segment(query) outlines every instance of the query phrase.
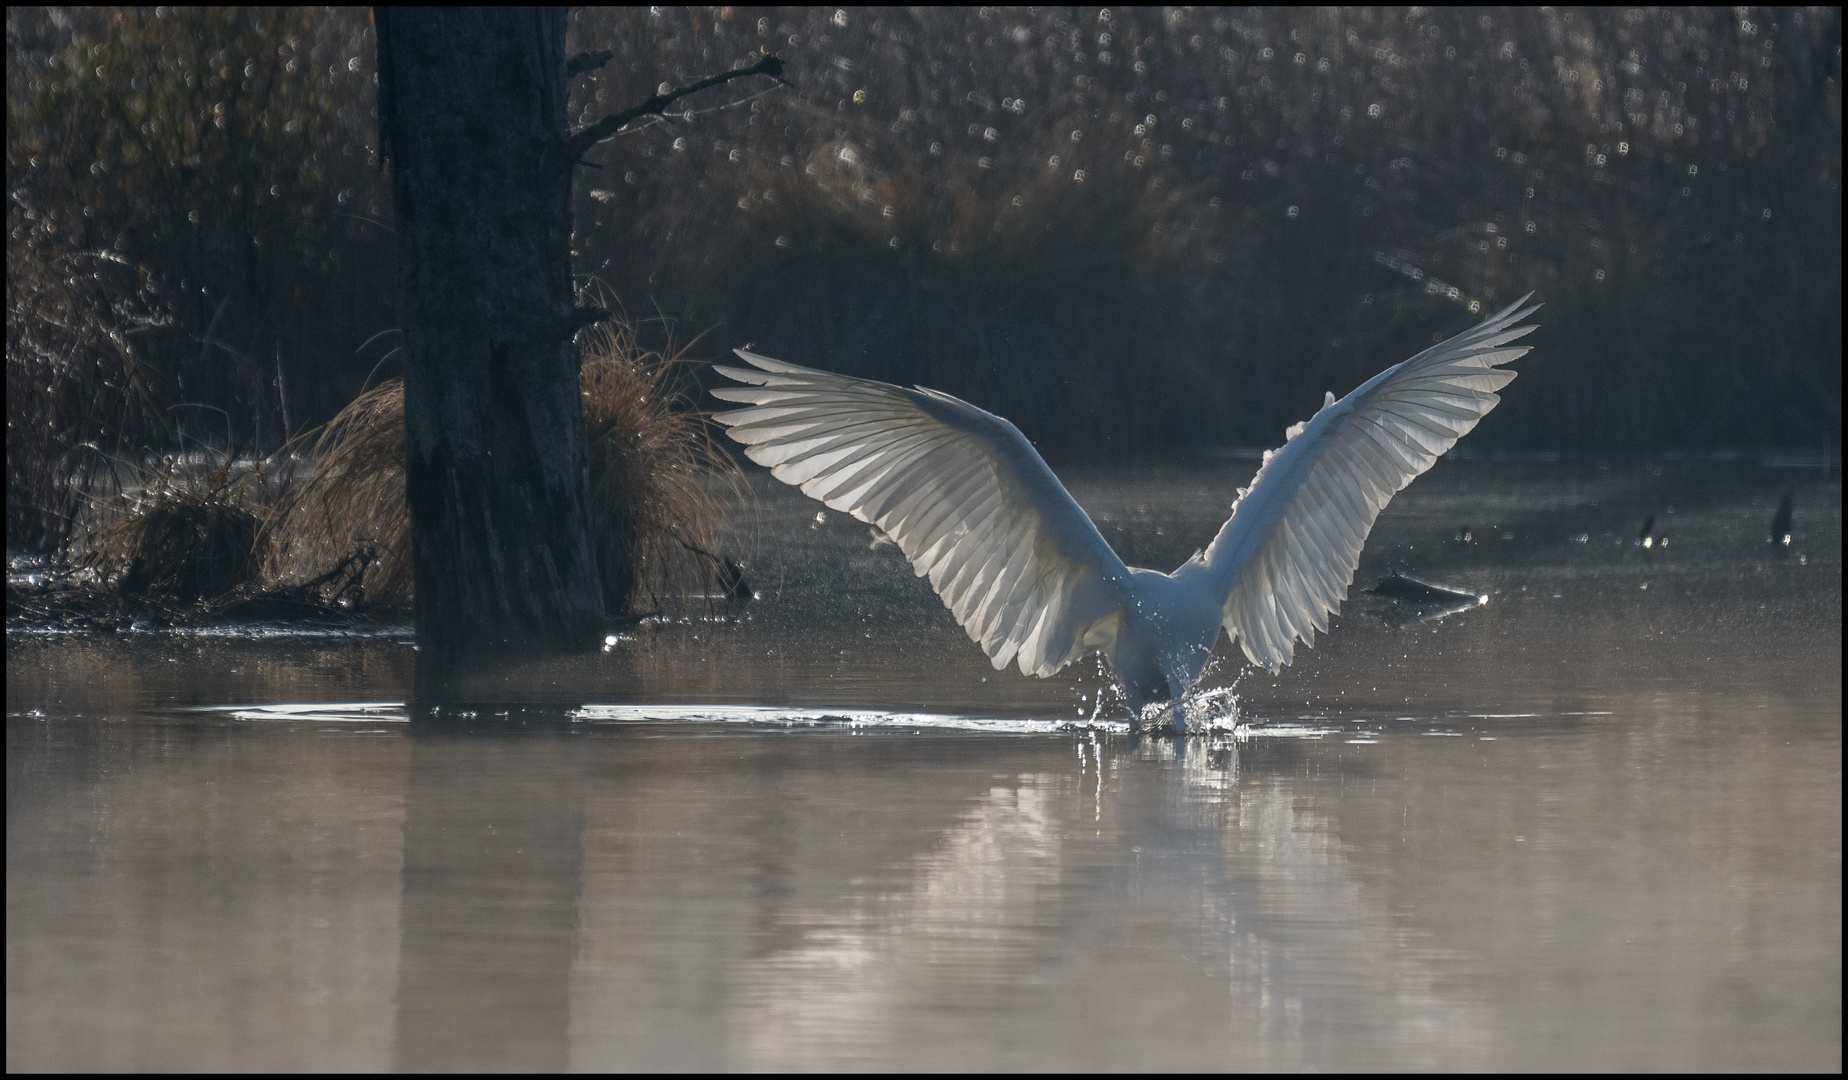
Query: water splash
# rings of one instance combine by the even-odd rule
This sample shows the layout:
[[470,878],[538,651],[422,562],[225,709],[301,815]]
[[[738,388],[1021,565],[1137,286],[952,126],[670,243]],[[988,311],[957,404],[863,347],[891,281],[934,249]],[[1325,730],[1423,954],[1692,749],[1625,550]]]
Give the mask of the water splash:
[[1180,734],[1237,733],[1241,731],[1238,687],[1249,668],[1243,664],[1230,684],[1208,688],[1202,685],[1218,672],[1222,662],[1214,657],[1207,664],[1194,688],[1176,700],[1154,703],[1144,707],[1133,726],[1143,732]]
[[1102,718],[1109,715],[1121,715],[1127,708],[1127,701],[1119,685],[1101,653],[1094,653],[1089,657],[1095,668],[1095,683],[1088,679],[1080,686],[1076,710],[1078,716],[1084,717],[1084,724],[1110,723]]
[[[1052,718],[1008,717],[849,709],[811,709],[741,704],[586,704],[559,710],[573,723],[625,725],[682,724],[739,724],[765,729],[837,729],[897,732],[954,731],[1009,735],[1084,734],[1124,734],[1130,729],[1126,721],[1088,721]],[[402,701],[324,702],[197,706],[182,711],[219,715],[244,722],[348,723],[409,723],[410,711]],[[456,710],[452,715],[459,720],[509,718],[516,706]]]
[[834,728],[912,732],[952,730],[996,734],[1059,734],[1075,732],[1123,733],[1130,727],[1122,721],[1076,721],[1069,719],[996,717],[854,709],[810,709],[734,704],[587,704],[568,711],[571,720],[586,723],[624,724],[648,724],[689,722],[743,724],[766,728]]

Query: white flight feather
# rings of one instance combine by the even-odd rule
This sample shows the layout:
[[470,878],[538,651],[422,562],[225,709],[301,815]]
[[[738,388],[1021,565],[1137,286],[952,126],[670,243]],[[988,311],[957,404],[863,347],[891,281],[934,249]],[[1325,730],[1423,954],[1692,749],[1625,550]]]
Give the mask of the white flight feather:
[[[753,461],[830,507],[872,525],[894,542],[999,670],[1016,661],[1025,674],[1048,676],[1091,647],[1111,648],[1138,593],[1127,567],[1013,424],[950,395],[827,373],[737,350],[749,368],[715,368],[742,386],[715,388],[713,396],[748,406],[716,415]],[[1500,368],[1529,350],[1506,345],[1535,329],[1513,325],[1534,311],[1523,298],[1480,325],[1382,372],[1337,402],[1330,393],[1316,415],[1287,429],[1285,446],[1270,452],[1208,550],[1172,575],[1175,586],[1197,582],[1223,599],[1221,621],[1252,662],[1275,671],[1291,660],[1296,640],[1311,644],[1344,599],[1368,533],[1390,498],[1428,468],[1500,401],[1496,393],[1516,375]]]
[[1269,453],[1205,555],[1212,582],[1225,590],[1224,623],[1251,662],[1275,671],[1291,661],[1296,640],[1310,644],[1345,598],[1369,530],[1389,500],[1431,465],[1500,401],[1496,393],[1516,375],[1499,367],[1528,352],[1528,347],[1504,347],[1536,328],[1513,325],[1534,312],[1524,297],[1478,326],[1384,371],[1338,401],[1330,394],[1314,417],[1290,428],[1285,446]]
[[878,528],[900,548],[919,577],[926,577],[959,623],[999,670],[1016,661],[1025,674],[1048,676],[1097,643],[1093,629],[1128,603],[1127,569],[1022,435],[1007,421],[951,396],[818,371],[738,350],[750,368],[718,367],[718,372],[746,386],[715,388],[715,397],[751,406],[716,415],[752,459],[826,505]]

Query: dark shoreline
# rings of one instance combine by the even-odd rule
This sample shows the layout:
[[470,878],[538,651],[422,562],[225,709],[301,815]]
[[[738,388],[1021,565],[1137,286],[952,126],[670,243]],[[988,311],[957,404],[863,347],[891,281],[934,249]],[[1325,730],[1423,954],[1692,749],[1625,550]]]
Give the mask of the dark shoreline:
[[20,573],[9,567],[6,589],[6,635],[49,636],[139,633],[245,627],[258,623],[271,630],[350,631],[364,635],[407,629],[409,612],[345,606],[324,599],[298,586],[266,590],[240,589],[219,596],[190,602],[149,594],[138,595],[86,578],[77,568],[48,564],[44,568]]

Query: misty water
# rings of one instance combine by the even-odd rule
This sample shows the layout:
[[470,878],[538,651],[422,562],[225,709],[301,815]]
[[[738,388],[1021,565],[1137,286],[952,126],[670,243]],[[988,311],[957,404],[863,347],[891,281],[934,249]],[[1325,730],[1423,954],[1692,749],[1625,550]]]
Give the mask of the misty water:
[[[766,483],[734,534],[759,598],[698,604],[622,630],[597,656],[479,671],[479,704],[412,724],[403,707],[413,658],[402,631],[317,639],[268,633],[51,637],[9,633],[7,652],[7,1069],[844,1069],[849,1068],[1840,1069],[1841,1025],[1841,510],[1839,469],[1797,455],[1441,463],[1387,509],[1334,631],[1279,675],[1245,672],[1222,641],[1213,732],[1185,739],[1130,734],[1092,662],[1045,681],[992,670],[928,590],[866,527]],[[1129,562],[1168,569],[1210,538],[1255,461],[1211,458],[1159,469],[1070,472],[1072,490]],[[1444,618],[1360,591],[1395,572],[1456,587],[1489,602]],[[1766,542],[1784,492],[1795,507],[1791,544]]]

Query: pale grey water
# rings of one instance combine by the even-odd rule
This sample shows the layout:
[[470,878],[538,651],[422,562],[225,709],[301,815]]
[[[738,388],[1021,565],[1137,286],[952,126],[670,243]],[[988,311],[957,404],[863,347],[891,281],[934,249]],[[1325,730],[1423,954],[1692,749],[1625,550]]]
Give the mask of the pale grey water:
[[[9,1069],[1224,1068],[1839,1069],[1841,1061],[1841,520],[1839,471],[1741,462],[1444,463],[1397,499],[1377,528],[1357,584],[1398,570],[1490,595],[1489,605],[1435,623],[1394,630],[1392,604],[1361,597],[1292,669],[1241,679],[1238,727],[1191,739],[1135,738],[1116,724],[1077,725],[1102,681],[1090,667],[1047,682],[992,671],[890,548],[871,549],[866,527],[766,488],[752,573],[763,599],[635,629],[598,657],[482,674],[479,717],[453,728],[404,722],[411,653],[401,643],[164,637],[7,641],[7,1065]],[[1129,560],[1167,568],[1210,538],[1249,461],[1080,478],[1071,486]],[[1796,543],[1774,551],[1763,536],[1783,489],[1796,490]],[[1632,544],[1649,512],[1667,548]]]

